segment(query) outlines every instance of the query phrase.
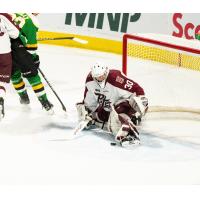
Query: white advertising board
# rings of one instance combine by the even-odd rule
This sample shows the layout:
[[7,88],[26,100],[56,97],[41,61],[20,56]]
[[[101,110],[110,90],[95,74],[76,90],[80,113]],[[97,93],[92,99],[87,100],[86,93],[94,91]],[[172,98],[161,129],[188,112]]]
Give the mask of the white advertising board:
[[56,14],[56,13],[47,14],[43,13],[45,14],[40,14],[39,18],[41,26],[40,29],[49,31],[58,32],[63,32],[95,37],[117,40],[121,40],[123,34],[126,33],[134,34],[135,33],[154,33],[171,35],[179,37],[183,37],[189,39],[194,39],[195,35],[200,29],[200,13],[60,13]]

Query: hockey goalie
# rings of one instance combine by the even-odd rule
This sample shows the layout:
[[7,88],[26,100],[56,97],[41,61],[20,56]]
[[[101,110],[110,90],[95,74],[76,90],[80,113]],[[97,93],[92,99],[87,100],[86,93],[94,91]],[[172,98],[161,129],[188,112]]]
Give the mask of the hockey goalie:
[[139,133],[137,129],[137,125],[141,122],[142,117],[144,116],[147,111],[148,107],[148,100],[145,96],[143,88],[137,83],[127,77],[118,70],[110,69],[102,63],[95,63],[95,65],[91,67],[91,70],[88,75],[86,79],[84,97],[83,101],[81,103],[77,103],[76,106],[78,113],[79,123],[86,122],[87,126],[94,125],[100,128],[108,131],[113,134],[117,143],[123,146],[136,145],[140,144],[140,140]]

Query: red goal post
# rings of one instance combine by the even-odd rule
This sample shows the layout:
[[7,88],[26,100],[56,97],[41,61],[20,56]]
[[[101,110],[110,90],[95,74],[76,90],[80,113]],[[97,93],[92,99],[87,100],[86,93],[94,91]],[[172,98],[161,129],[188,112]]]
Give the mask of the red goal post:
[[[184,39],[172,37],[173,36],[167,36],[168,40],[165,38],[161,40],[155,35],[144,35],[135,35],[125,34],[123,37],[123,41],[122,64],[122,70],[124,74],[127,74],[128,69],[132,67],[128,65],[128,58],[133,57],[141,59],[150,60],[158,62],[163,63],[174,65],[178,67],[183,67],[189,69],[200,71],[200,42],[196,40],[197,41],[192,41]],[[168,106],[151,106],[149,109],[150,112],[187,112],[196,114],[200,114],[200,108],[187,108],[179,106],[172,107]]]
[[180,67],[184,67],[186,68],[200,71],[200,46],[200,42],[199,41],[193,42],[195,41],[186,41],[188,42],[187,46],[179,45],[183,39],[173,37],[174,41],[175,39],[178,40],[174,43],[172,43],[160,40],[153,38],[153,39],[146,36],[140,36],[136,35],[124,34],[123,38],[122,65],[122,69],[123,73],[127,74],[127,60],[129,56],[152,60],[155,61],[169,64],[176,65]]

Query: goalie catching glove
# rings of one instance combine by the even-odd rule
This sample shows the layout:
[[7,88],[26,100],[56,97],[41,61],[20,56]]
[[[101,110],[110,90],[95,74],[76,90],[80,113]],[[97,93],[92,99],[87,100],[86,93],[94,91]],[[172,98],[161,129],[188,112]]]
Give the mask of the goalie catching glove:
[[132,117],[131,120],[135,125],[139,125],[141,121],[141,119],[146,113],[148,109],[148,100],[145,96],[141,95],[143,96],[134,96],[129,99],[129,103],[131,106],[136,112]]
[[92,121],[92,117],[90,116],[88,111],[86,109],[84,104],[82,103],[77,103],[76,106],[78,114],[78,121],[81,122],[79,121],[84,121],[89,120],[87,121]]

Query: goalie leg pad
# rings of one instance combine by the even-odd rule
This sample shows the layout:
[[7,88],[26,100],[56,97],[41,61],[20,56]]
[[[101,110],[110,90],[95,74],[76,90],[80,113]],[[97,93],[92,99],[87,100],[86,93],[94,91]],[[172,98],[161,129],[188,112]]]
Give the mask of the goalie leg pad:
[[135,126],[128,115],[127,115],[123,113],[119,114],[118,115],[116,111],[112,111],[109,118],[108,123],[108,131],[115,136],[115,140],[121,144],[124,143],[124,144],[128,142],[128,144],[138,144],[140,143],[139,134]]

